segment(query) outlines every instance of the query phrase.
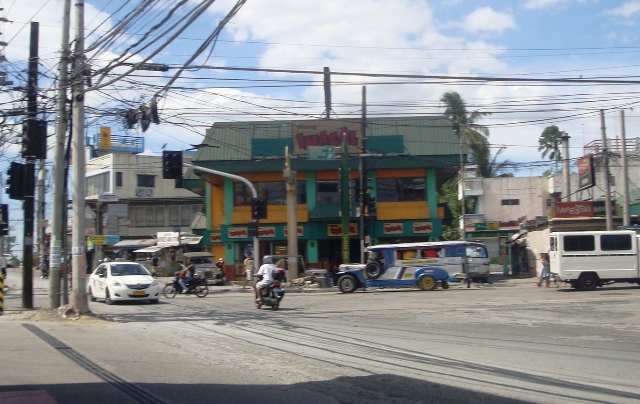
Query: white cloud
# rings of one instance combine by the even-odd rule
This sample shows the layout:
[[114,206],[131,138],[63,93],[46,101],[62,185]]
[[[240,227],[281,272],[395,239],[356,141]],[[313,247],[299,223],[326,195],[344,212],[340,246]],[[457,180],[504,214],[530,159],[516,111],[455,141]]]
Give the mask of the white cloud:
[[626,18],[630,17],[636,13],[640,12],[640,0],[634,0],[626,2],[618,7],[606,11],[607,15],[608,14],[625,17]]
[[586,0],[528,0],[524,3],[523,7],[527,9],[539,9],[552,8],[558,6],[564,5],[573,2],[584,3]]
[[516,28],[515,20],[511,14],[498,12],[489,7],[481,7],[464,17],[462,28],[469,32],[475,33],[480,32],[487,32],[491,31],[496,32],[502,32],[508,29]]

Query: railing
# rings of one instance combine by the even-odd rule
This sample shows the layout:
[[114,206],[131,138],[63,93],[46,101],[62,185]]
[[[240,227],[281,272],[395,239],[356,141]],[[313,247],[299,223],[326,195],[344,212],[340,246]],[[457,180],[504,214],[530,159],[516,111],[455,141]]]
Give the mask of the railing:
[[[601,153],[604,147],[603,146],[602,140],[593,140],[585,145],[583,148],[584,155],[595,154]],[[622,140],[619,138],[607,138],[607,147],[609,152],[620,152],[622,149]],[[626,151],[636,152],[640,151],[640,138],[636,137],[637,138],[626,139],[625,146]]]

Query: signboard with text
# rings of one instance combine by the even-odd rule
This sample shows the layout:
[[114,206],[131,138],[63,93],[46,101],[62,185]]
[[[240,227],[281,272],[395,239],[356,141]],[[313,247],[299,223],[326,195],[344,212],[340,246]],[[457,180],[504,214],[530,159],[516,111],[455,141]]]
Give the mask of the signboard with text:
[[292,124],[293,138],[293,155],[307,155],[309,151],[309,146],[325,146],[340,147],[341,145],[343,134],[346,135],[349,153],[354,154],[360,153],[361,149],[361,123],[358,121],[336,120],[325,120],[296,121]]

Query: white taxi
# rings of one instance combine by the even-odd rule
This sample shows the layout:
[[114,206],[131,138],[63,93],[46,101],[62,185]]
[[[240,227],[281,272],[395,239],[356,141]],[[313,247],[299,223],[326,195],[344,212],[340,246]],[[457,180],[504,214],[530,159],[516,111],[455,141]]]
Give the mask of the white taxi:
[[157,281],[145,267],[138,263],[134,262],[114,262],[106,262],[99,265],[90,276],[87,286],[87,293],[90,300],[95,301],[102,298],[109,305],[119,301],[123,301],[146,300],[153,304],[158,303],[160,288]]

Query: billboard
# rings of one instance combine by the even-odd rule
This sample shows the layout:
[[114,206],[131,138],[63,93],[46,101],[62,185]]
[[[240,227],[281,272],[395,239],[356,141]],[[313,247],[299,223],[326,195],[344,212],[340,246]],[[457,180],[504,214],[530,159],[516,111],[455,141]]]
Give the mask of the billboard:
[[352,154],[356,154],[361,152],[361,125],[360,121],[334,120],[326,119],[322,120],[297,121],[292,124],[293,138],[293,155],[307,155],[310,146],[327,146],[340,147],[343,133],[347,136],[348,151]]
[[587,189],[595,186],[595,174],[593,160],[593,156],[587,155],[577,159],[578,170],[579,176],[578,185],[578,189],[581,190]]

